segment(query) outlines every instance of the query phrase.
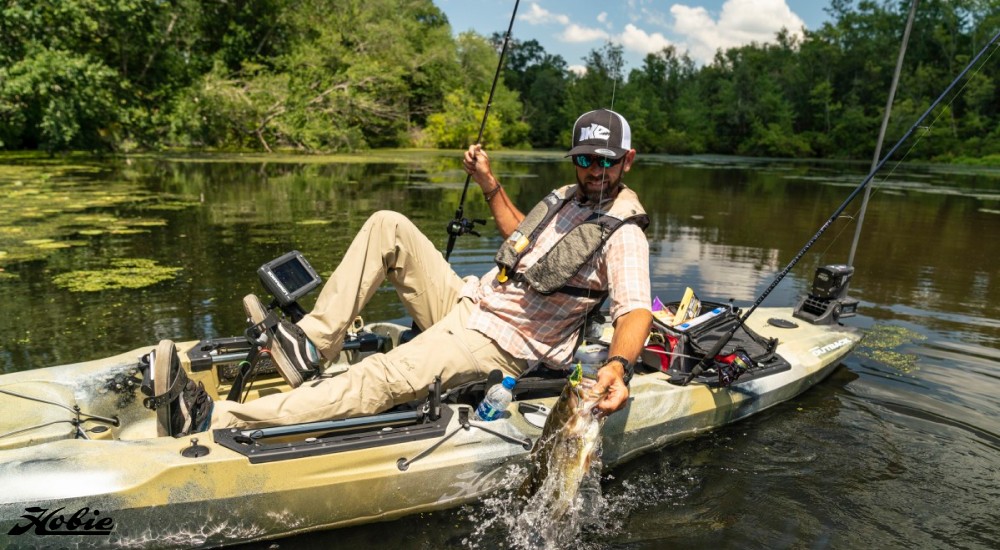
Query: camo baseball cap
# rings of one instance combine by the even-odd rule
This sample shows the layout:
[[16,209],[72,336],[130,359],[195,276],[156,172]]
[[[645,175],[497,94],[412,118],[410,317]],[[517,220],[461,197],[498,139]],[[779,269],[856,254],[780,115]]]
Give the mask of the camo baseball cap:
[[573,131],[573,146],[566,156],[571,156],[581,154],[592,154],[617,159],[625,155],[631,148],[631,137],[630,126],[624,117],[618,113],[607,109],[600,109],[584,113],[576,120]]

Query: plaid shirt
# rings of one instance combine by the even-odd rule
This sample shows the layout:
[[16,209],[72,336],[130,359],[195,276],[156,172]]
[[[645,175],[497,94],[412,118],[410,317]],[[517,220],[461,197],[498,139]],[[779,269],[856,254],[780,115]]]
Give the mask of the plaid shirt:
[[[479,306],[470,317],[466,327],[483,333],[512,355],[530,361],[540,361],[553,366],[567,365],[572,361],[577,333],[586,315],[601,298],[579,297],[559,292],[548,295],[538,294],[526,284],[509,281],[503,285],[496,280],[499,269],[495,267],[480,279],[470,278],[462,289],[462,296],[471,298]],[[614,232],[604,245],[567,284],[572,286],[609,292],[612,320],[634,309],[649,309],[651,305],[648,242],[641,228],[629,222]],[[519,272],[535,263],[571,229],[586,220],[595,210],[594,205],[571,200],[555,216],[548,226],[541,231],[534,246],[524,255],[518,266]]]

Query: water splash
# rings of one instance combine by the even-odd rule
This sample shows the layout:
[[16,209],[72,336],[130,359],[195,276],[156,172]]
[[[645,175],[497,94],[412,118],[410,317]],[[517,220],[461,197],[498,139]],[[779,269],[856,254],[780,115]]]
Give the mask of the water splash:
[[[470,530],[458,541],[462,548],[473,550],[491,550],[497,548],[511,548],[521,550],[546,550],[558,548],[572,548],[576,550],[598,550],[607,548],[610,541],[620,544],[630,536],[630,517],[652,507],[670,507],[688,498],[702,481],[697,471],[687,468],[662,472],[655,461],[632,466],[619,480],[616,474],[599,471],[600,466],[595,467],[582,484],[569,517],[558,524],[546,525],[546,516],[532,506],[533,501],[513,490],[501,492],[456,510],[456,520]],[[511,467],[503,479],[504,486],[517,487],[528,473],[526,467]]]
[[601,522],[607,503],[602,494],[600,480],[602,462],[598,459],[592,461],[589,470],[582,473],[552,470],[536,493],[527,500],[510,527],[510,541],[513,548],[556,550],[566,547],[577,540],[586,526]]
[[498,496],[498,501],[485,503],[489,509],[506,511],[479,523],[477,540],[482,540],[486,529],[501,523],[506,532],[505,546],[514,548],[555,550],[564,547],[577,540],[583,528],[601,520],[606,503],[601,493],[601,429],[604,417],[595,413],[595,406],[604,393],[594,391],[596,380],[584,378],[567,385],[549,417],[531,456],[531,462],[521,473],[520,490]]

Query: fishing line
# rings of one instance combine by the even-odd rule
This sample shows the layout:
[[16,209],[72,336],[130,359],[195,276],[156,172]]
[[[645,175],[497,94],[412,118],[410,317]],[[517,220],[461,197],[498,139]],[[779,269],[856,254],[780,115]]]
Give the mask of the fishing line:
[[[577,340],[577,344],[574,349],[574,353],[578,349],[589,329],[589,321],[591,321],[591,314],[595,308],[599,309],[603,304],[604,300],[589,309],[583,312],[583,321],[580,331],[580,336]],[[614,68],[613,74],[611,100],[609,110],[609,116],[607,128],[611,130],[614,114],[614,107],[616,96],[617,83],[621,70],[620,64]],[[601,179],[602,185],[596,206],[599,220],[606,214],[600,207],[604,200],[605,182],[607,178],[608,167],[601,166],[602,170],[601,175]],[[610,149],[610,131],[605,142],[605,147]],[[589,287],[587,298],[592,298]],[[620,185],[624,172],[617,183]],[[620,162],[624,163],[624,155]],[[610,354],[610,343],[609,345],[609,356]],[[623,171],[624,166],[620,167]]]
[[[580,314],[583,318],[575,344],[572,349],[574,356],[570,358],[571,364],[576,362],[575,354],[587,335],[592,312],[603,304],[603,300],[591,308],[585,310]],[[556,352],[559,346],[557,345],[540,354],[540,359],[520,373],[516,378],[518,380],[540,367],[552,354]],[[599,219],[607,213],[599,208],[604,201],[604,183],[607,179],[608,167],[598,165],[602,168],[600,180],[602,184],[595,206]],[[611,102],[609,111],[613,111],[616,96],[617,82],[621,72],[620,63],[613,71]],[[580,182],[577,176],[579,191],[585,201],[591,200],[586,194],[584,188],[586,181]],[[610,112],[607,127],[611,129],[614,114]],[[610,148],[610,132],[605,141],[605,147]],[[588,289],[587,299],[593,297]],[[571,158],[572,163],[577,167],[575,158]],[[576,137],[571,135],[571,142]],[[625,162],[623,156],[621,162]]]
[[860,184],[856,187],[780,273],[775,278],[765,290],[738,320],[735,326],[710,350],[679,385],[686,385],[699,375],[744,324],[746,320],[783,279],[806,253],[846,209],[856,196],[873,180],[875,176],[895,153],[916,131],[924,121],[965,76],[973,68],[1000,37],[999,31],[977,54],[951,82],[886,154],[880,162],[874,167]]

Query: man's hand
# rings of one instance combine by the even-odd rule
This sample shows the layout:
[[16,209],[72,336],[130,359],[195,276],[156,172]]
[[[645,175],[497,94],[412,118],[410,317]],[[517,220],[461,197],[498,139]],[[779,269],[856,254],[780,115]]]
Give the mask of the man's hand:
[[621,364],[615,360],[606,364],[598,370],[595,391],[605,393],[597,405],[598,411],[605,416],[609,415],[623,408],[627,404],[629,396],[629,389],[624,382],[624,370]]
[[466,150],[463,160],[463,168],[481,188],[485,192],[489,192],[499,184],[492,173],[489,156],[480,144],[474,144]]
[[[613,358],[619,356],[633,360],[638,357],[649,334],[652,322],[652,312],[647,309],[634,309],[622,315],[615,320],[615,328],[608,354]],[[624,382],[625,368],[618,360],[612,360],[599,369],[597,375],[597,390],[606,390],[605,395],[597,405],[597,409],[603,414],[608,415],[625,407],[629,397],[629,389]]]

